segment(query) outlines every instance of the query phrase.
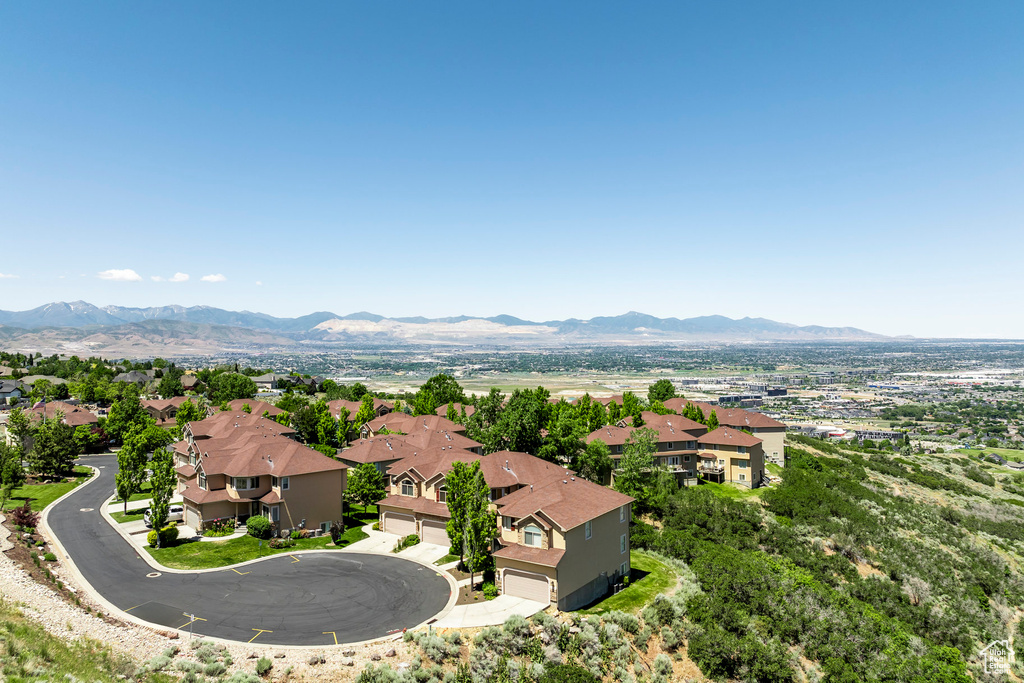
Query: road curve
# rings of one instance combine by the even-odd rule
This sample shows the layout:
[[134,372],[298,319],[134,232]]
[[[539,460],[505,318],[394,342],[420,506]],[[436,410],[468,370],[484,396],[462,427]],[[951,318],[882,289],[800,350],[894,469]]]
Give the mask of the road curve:
[[451,589],[447,580],[428,567],[396,557],[335,551],[292,556],[280,555],[234,570],[188,573],[155,572],[133,547],[99,515],[101,506],[112,493],[117,463],[115,455],[86,457],[82,462],[97,468],[99,475],[81,486],[50,509],[46,522],[88,583],[110,603],[137,618],[162,627],[189,631],[190,613],[197,618],[191,625],[196,634],[243,642],[284,645],[319,646],[363,641],[382,637],[401,629],[415,626],[438,614],[447,604]]

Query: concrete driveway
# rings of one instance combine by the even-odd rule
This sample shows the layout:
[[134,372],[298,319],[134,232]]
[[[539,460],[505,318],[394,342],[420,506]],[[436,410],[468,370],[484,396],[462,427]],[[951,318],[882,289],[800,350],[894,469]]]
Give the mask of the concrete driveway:
[[422,562],[432,564],[448,554],[449,550],[449,546],[444,546],[422,542],[418,544],[400,551],[397,556]]
[[493,600],[466,605],[457,605],[448,613],[432,625],[439,628],[470,628],[501,624],[509,617],[515,614],[528,617],[548,607],[548,603],[544,603],[506,595],[500,595]]

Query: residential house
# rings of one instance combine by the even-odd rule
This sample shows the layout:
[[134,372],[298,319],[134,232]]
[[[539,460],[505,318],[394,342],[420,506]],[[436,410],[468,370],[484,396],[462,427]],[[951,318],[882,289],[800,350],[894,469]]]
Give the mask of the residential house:
[[16,399],[22,397],[21,383],[16,380],[0,380],[0,401],[5,401],[10,398]]
[[275,373],[268,373],[251,378],[259,391],[269,391],[277,389],[281,386],[281,382],[288,379],[290,375]]
[[[340,399],[328,402],[328,407],[331,414],[337,419],[340,415],[340,409],[344,406],[349,412],[348,422],[352,422],[358,412],[361,408],[361,401],[351,401]],[[377,398],[373,398],[373,404],[374,412],[377,417],[381,417],[392,412],[393,408],[393,403]]]
[[[727,408],[700,402],[692,401],[707,415],[711,410],[716,413],[720,425],[751,432],[761,440],[766,460],[778,465],[784,465],[784,446],[786,425],[761,413],[737,408]],[[680,413],[689,401],[676,397],[665,402],[665,407]]]
[[155,420],[158,426],[165,427],[174,425],[177,412],[182,403],[189,399],[187,397],[174,397],[166,399],[147,399],[141,401],[142,408]]
[[398,432],[404,434],[412,434],[425,431],[436,431],[443,430],[458,434],[465,435],[466,430],[465,426],[453,422],[439,415],[428,415],[414,416],[399,412],[392,412],[376,418],[364,425],[361,431],[361,438],[377,435],[385,429],[391,432]]
[[761,439],[743,431],[730,427],[720,427],[698,438],[701,463],[699,467],[702,476],[717,483],[731,482],[754,488],[761,486],[765,478],[764,455]]
[[[655,465],[664,467],[676,474],[683,484],[697,476],[698,454],[698,438],[707,432],[707,428],[701,424],[676,414],[660,415],[650,411],[644,411],[641,416],[645,422],[643,426],[656,432],[657,450],[654,456]],[[586,437],[587,444],[597,439],[603,441],[609,448],[610,454],[617,467],[623,453],[625,444],[637,427],[626,426],[624,420],[618,424],[606,426],[594,431]]]
[[197,376],[189,374],[185,374],[180,377],[180,381],[184,390],[187,391],[196,391],[201,382]]
[[114,377],[112,382],[127,383],[131,383],[141,388],[154,379],[144,372],[142,372],[133,370],[129,372],[123,372]]
[[209,520],[231,517],[241,522],[254,515],[267,517],[282,535],[296,529],[328,531],[332,523],[343,517],[343,496],[347,483],[347,466],[285,436],[272,420],[243,413],[235,416],[237,424],[219,418],[230,413],[221,413],[212,417],[186,425],[186,439],[174,445],[178,485],[185,507],[184,523],[200,531]]
[[[98,426],[98,417],[91,412],[77,405],[67,403],[60,401],[40,402],[25,411],[26,416],[32,421],[51,420],[60,416],[61,422],[75,428],[82,426],[92,429]],[[10,446],[20,445],[23,452],[28,452],[32,447],[32,438],[29,436],[19,445],[14,434],[6,429],[5,434],[5,441]]]
[[386,483],[391,478],[387,471],[391,465],[421,449],[415,446],[407,444],[404,436],[387,434],[358,440],[349,447],[341,451],[337,458],[350,467],[357,467],[362,464],[373,464],[385,477]]
[[579,609],[603,597],[630,572],[630,523],[633,498],[570,474],[563,474],[555,479],[518,489],[495,501],[500,521],[500,548],[493,553],[496,566],[496,584],[502,593],[553,604],[565,611]]

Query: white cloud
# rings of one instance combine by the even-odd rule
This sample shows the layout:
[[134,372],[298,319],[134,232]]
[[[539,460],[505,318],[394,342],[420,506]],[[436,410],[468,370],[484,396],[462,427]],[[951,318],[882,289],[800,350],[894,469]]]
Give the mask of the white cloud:
[[161,276],[151,276],[151,280],[155,282],[161,282],[165,279]]
[[19,276],[14,274],[10,274],[0,273],[0,279],[15,279],[19,278]]
[[141,281],[142,277],[132,269],[109,269],[109,270],[99,272],[98,277],[105,280],[122,281],[129,282]]
[[258,286],[262,286],[262,281],[257,281],[254,283]]
[[177,272],[168,280],[171,282],[184,282],[189,280],[189,275],[181,272]]
[[203,282],[224,282],[227,278],[222,274],[211,274],[200,277]]

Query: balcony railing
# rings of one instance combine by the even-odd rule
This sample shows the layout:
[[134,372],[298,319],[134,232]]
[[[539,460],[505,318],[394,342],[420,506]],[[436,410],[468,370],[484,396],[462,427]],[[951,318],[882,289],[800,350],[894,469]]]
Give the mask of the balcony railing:
[[721,465],[702,465],[698,466],[698,472],[705,474],[714,474],[716,475],[725,473],[725,467]]

